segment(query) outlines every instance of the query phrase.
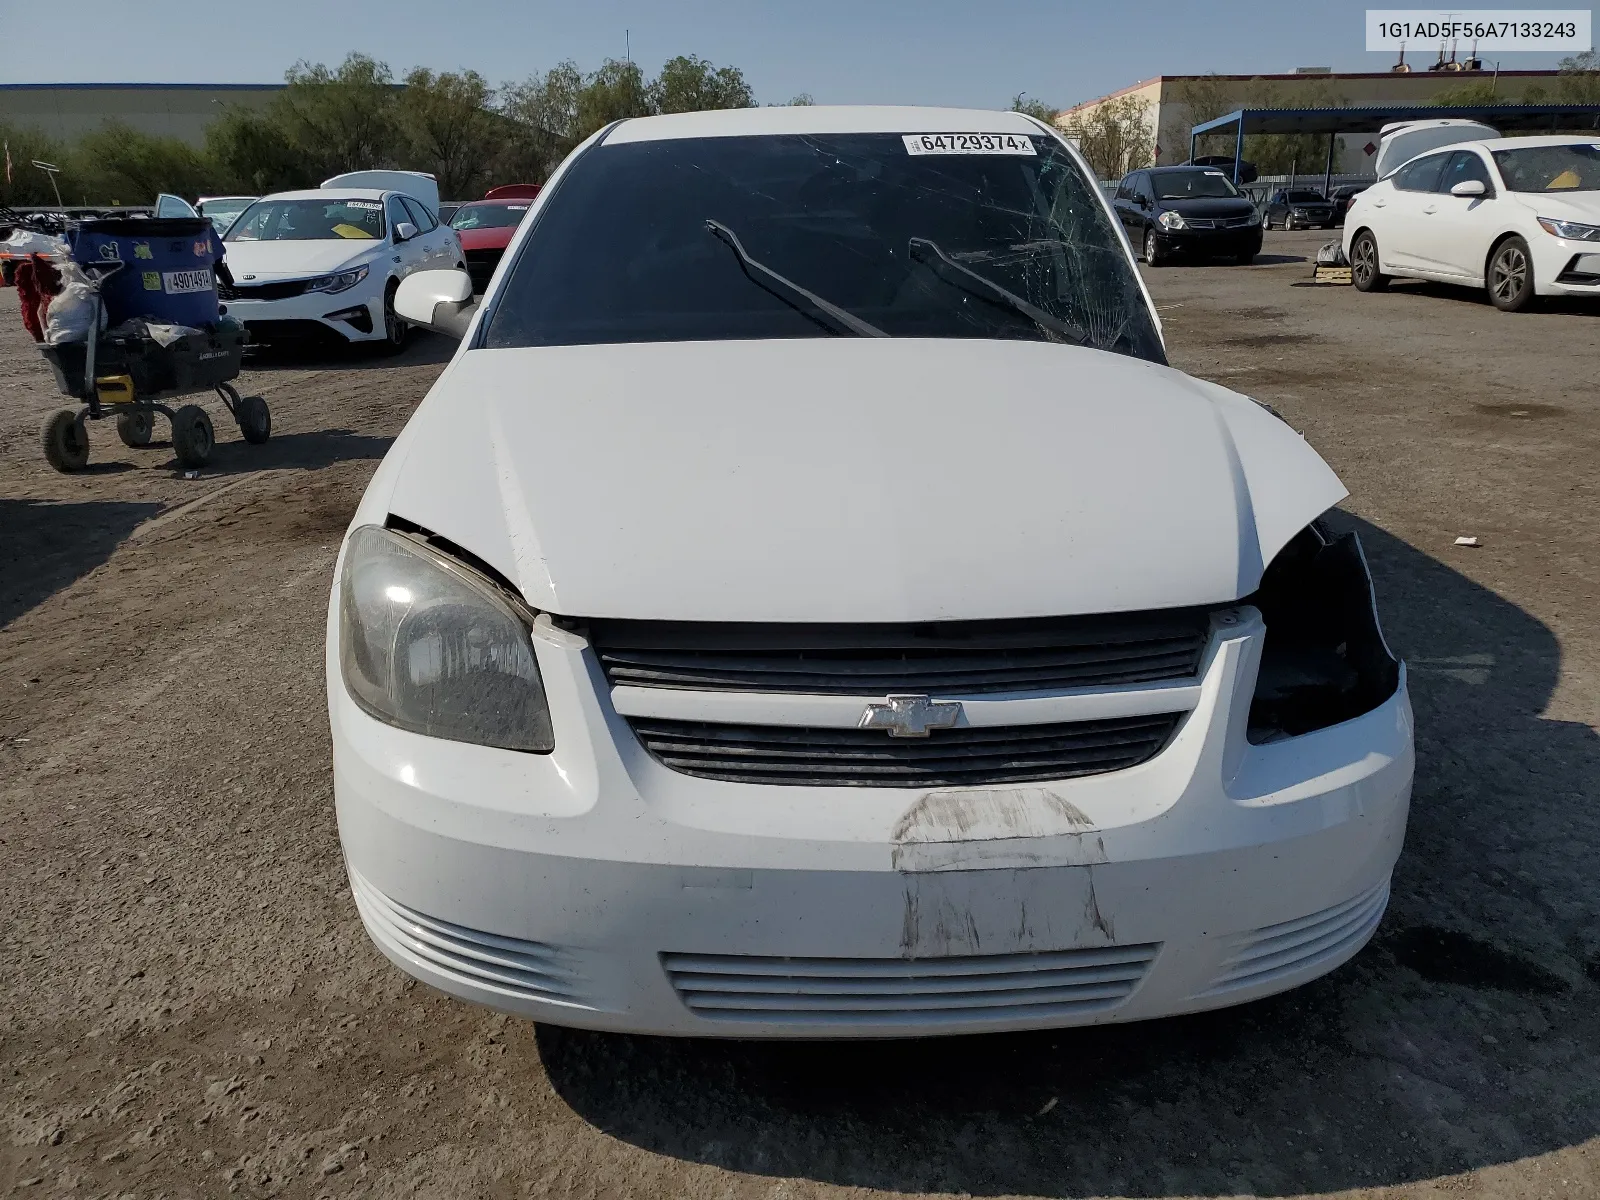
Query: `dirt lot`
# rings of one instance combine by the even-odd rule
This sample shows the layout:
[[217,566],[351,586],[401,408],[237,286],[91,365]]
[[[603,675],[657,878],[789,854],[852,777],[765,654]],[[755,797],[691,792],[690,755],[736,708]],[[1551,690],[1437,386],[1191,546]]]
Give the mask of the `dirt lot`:
[[1410,837],[1380,937],[1356,962],[1299,993],[1221,1014],[1105,1030],[842,1048],[679,1043],[566,1032],[493,1016],[407,983],[367,944],[345,884],[333,818],[321,664],[322,617],[336,544],[366,480],[449,350],[428,338],[401,359],[278,365],[246,379],[273,403],[272,444],[247,448],[231,430],[202,478],[182,479],[164,445],[132,452],[96,426],[90,473],[60,477],[41,461],[36,429],[58,398],[15,317],[12,293],[0,293],[0,1032],[0,1192],[25,1196],[580,1196],[805,1197],[874,1191],[990,1196],[1317,1194],[1600,1197],[1600,519],[1600,306],[1510,316],[1449,290],[1402,285],[1382,297],[1304,286],[1317,234],[1273,234],[1260,265],[1161,269],[1150,274],[1177,364],[1271,402],[1328,457],[1353,492],[1345,510],[1369,546],[1390,638],[1411,664],[1420,756]]

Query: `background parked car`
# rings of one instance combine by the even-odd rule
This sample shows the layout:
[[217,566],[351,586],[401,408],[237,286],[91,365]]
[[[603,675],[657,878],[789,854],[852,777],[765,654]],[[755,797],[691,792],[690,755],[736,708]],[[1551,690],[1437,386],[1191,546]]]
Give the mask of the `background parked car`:
[[[485,200],[457,205],[449,224],[460,240],[475,291],[484,290],[517,228],[531,206],[532,197],[525,195],[495,196],[525,185],[510,185],[503,189],[493,189]],[[536,195],[538,185],[526,185]]]
[[1112,203],[1136,252],[1151,266],[1165,265],[1174,255],[1185,254],[1208,257],[1229,256],[1244,264],[1250,262],[1262,247],[1261,224],[1255,207],[1218,168],[1176,166],[1135,171],[1122,179]]
[[1336,222],[1342,224],[1354,197],[1367,190],[1370,184],[1336,186],[1329,195],[1329,199],[1334,205]]
[[197,212],[211,221],[218,236],[223,236],[236,218],[258,198],[254,196],[203,196],[198,199],[194,206]]
[[1381,291],[1393,275],[1487,288],[1490,300],[1504,311],[1521,311],[1542,295],[1600,296],[1600,149],[1592,137],[1548,136],[1477,141],[1420,155],[1363,193],[1352,203],[1343,240],[1357,290]]
[[1336,219],[1335,204],[1316,191],[1279,189],[1269,200],[1264,212],[1265,228],[1281,227],[1285,229],[1320,227],[1325,229],[1333,227]]
[[396,315],[393,300],[400,280],[414,271],[465,267],[456,233],[438,224],[429,206],[416,197],[389,190],[326,185],[322,188],[277,194],[257,200],[233,222],[224,240],[234,284],[218,288],[232,315],[245,322],[254,342],[289,341],[375,342],[391,353],[406,343],[410,327]]

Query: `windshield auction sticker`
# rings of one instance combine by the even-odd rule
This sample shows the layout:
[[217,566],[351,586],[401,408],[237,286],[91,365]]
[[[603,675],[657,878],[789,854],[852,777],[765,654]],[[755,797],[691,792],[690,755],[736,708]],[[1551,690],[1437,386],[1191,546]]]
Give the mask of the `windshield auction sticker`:
[[1584,51],[1592,48],[1590,10],[1407,10],[1365,10],[1366,47],[1367,51],[1429,51],[1452,44],[1463,52]]
[[1025,135],[985,133],[923,133],[902,136],[908,155],[1010,155],[1037,156],[1030,138]]

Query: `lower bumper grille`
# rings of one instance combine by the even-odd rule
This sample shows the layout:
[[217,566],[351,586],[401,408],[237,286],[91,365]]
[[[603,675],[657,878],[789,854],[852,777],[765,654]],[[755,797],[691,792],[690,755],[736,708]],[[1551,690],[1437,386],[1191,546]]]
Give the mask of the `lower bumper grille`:
[[1125,769],[1151,759],[1165,746],[1180,722],[1182,713],[1065,723],[935,730],[925,739],[889,739],[882,730],[735,725],[631,717],[633,731],[650,754],[671,769],[696,777],[752,784],[877,787],[963,786],[1057,780]]
[[219,300],[226,301],[240,301],[255,300],[270,301],[297,297],[304,294],[308,280],[289,281],[255,285],[240,284],[230,285],[219,284],[217,288]]
[[346,343],[349,339],[321,322],[309,319],[282,319],[278,320],[246,320],[245,324],[250,333],[252,343],[290,342],[340,344]]
[[670,979],[685,1007],[707,1019],[748,1023],[862,1025],[952,1024],[1075,1017],[1117,1007],[1132,993],[1156,957],[1158,943],[1028,954],[916,959],[837,959],[671,954],[661,956]]
[[375,939],[417,961],[434,972],[472,988],[493,990],[513,997],[582,1006],[581,981],[560,950],[543,944],[479,931],[423,915],[388,898],[360,876],[351,871],[352,891],[358,908]]
[[1241,938],[1214,985],[1200,995],[1209,996],[1275,982],[1354,953],[1375,931],[1385,911],[1391,886],[1387,876],[1380,884],[1359,896],[1304,917],[1264,927]]

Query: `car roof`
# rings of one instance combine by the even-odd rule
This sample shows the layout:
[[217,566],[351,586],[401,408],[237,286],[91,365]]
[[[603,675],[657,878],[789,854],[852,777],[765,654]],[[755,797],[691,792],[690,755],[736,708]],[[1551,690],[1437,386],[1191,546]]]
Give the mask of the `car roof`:
[[321,199],[333,201],[351,199],[380,200],[393,193],[388,191],[371,189],[306,189],[276,193],[260,198],[266,200],[310,200]]
[[1151,174],[1160,174],[1188,172],[1196,172],[1216,174],[1224,173],[1218,165],[1206,164],[1179,164],[1170,166],[1146,168]]
[[972,132],[1040,134],[1040,124],[1017,112],[971,109],[898,106],[830,106],[798,105],[706,111],[627,119],[617,124],[601,139],[604,145],[688,138],[775,135],[873,133],[955,133]]
[[1510,149],[1543,147],[1576,144],[1586,144],[1600,146],[1600,133],[1585,135],[1544,135],[1533,137],[1500,138],[1463,144],[1456,148],[1467,148],[1471,146],[1477,146],[1490,151]]

